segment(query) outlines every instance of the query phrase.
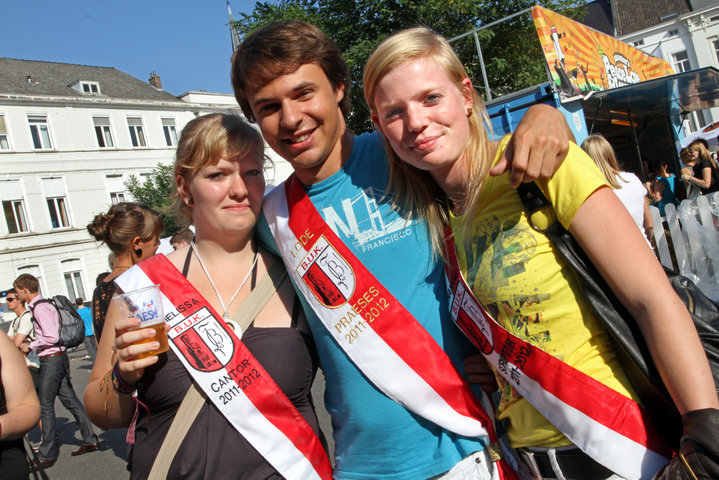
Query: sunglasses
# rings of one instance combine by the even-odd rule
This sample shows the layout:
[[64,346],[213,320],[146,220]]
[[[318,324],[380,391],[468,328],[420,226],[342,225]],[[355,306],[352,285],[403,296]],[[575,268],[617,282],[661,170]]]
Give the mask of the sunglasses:
[[13,301],[17,300],[17,297],[11,297],[10,296],[6,297],[6,300],[9,301]]

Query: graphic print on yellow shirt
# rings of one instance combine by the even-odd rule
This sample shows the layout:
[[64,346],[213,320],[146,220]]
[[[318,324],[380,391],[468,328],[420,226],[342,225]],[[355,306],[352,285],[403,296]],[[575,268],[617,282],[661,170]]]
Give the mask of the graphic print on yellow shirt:
[[[497,177],[488,177],[482,191],[474,218],[452,217],[452,224],[459,262],[467,282],[482,305],[504,328],[626,396],[631,396],[626,379],[612,351],[609,338],[583,296],[572,270],[555,251],[548,238],[530,227],[517,192],[508,185],[508,173]],[[555,209],[557,219],[566,227],[587,197],[607,183],[592,161],[578,146],[571,144],[569,154],[551,180],[537,182]],[[502,394],[497,417],[508,420],[507,430],[512,446],[540,446],[549,447],[567,445],[569,441],[497,374]],[[555,221],[538,212],[532,219],[540,227],[549,225]],[[509,136],[501,142],[495,161],[501,156]],[[464,222],[472,220],[469,230],[465,230]]]

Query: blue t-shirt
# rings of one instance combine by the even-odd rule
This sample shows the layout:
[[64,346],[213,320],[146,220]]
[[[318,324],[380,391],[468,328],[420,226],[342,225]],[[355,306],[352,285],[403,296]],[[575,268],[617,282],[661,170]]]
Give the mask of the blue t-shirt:
[[656,203],[662,217],[665,217],[665,206],[670,203],[678,206],[680,202],[676,196],[675,187],[676,178],[674,174],[670,174],[669,177],[657,176],[656,180],[664,185],[663,186],[662,199]]
[[[449,318],[442,262],[438,256],[433,259],[428,231],[424,222],[411,222],[399,216],[384,197],[388,181],[388,163],[382,142],[376,133],[355,137],[351,156],[341,170],[326,180],[306,188],[307,194],[325,221],[373,274],[413,315],[447,353],[459,371],[463,371],[462,360],[474,350]],[[484,445],[479,439],[460,437],[410,412],[380,392],[355,366],[340,348],[306,302],[302,299],[319,354],[326,381],[325,404],[331,416],[335,443],[335,477],[339,479],[423,479],[445,472],[470,453],[484,449]],[[263,216],[258,225],[259,238],[272,252],[279,253]]]
[[91,308],[85,307],[83,308],[78,308],[77,311],[84,322],[85,328],[85,336],[92,336],[94,335],[92,319],[92,312]]

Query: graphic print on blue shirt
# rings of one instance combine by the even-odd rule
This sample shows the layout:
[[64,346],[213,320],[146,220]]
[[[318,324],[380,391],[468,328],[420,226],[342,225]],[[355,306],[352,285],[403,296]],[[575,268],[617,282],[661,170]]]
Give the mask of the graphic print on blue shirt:
[[[341,170],[327,179],[305,189],[312,202],[330,227],[372,273],[409,311],[447,353],[461,373],[463,358],[472,352],[472,348],[449,319],[443,269],[440,257],[433,258],[427,228],[423,222],[412,222],[401,217],[391,206],[390,199],[385,196],[388,179],[388,165],[382,142],[376,133],[356,136],[351,156]],[[398,479],[427,478],[444,472],[470,453],[483,449],[482,441],[457,436],[412,413],[380,392],[346,356],[306,302],[302,299],[317,346],[326,380],[325,404],[332,418],[335,443],[335,478]],[[258,229],[261,240],[274,254],[278,252],[263,216]]]

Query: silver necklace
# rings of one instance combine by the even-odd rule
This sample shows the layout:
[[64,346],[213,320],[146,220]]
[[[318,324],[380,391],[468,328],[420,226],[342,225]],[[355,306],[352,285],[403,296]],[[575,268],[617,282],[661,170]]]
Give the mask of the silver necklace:
[[232,303],[249,278],[257,262],[258,258],[259,248],[254,255],[254,259],[252,264],[240,285],[234,293],[226,306],[221,297],[207,269],[206,268],[193,240],[191,243],[191,247],[198,260],[200,265],[214,290],[219,301],[223,309],[222,317],[235,332],[238,336],[242,335],[241,327],[235,322],[231,318],[227,310],[227,309]]

